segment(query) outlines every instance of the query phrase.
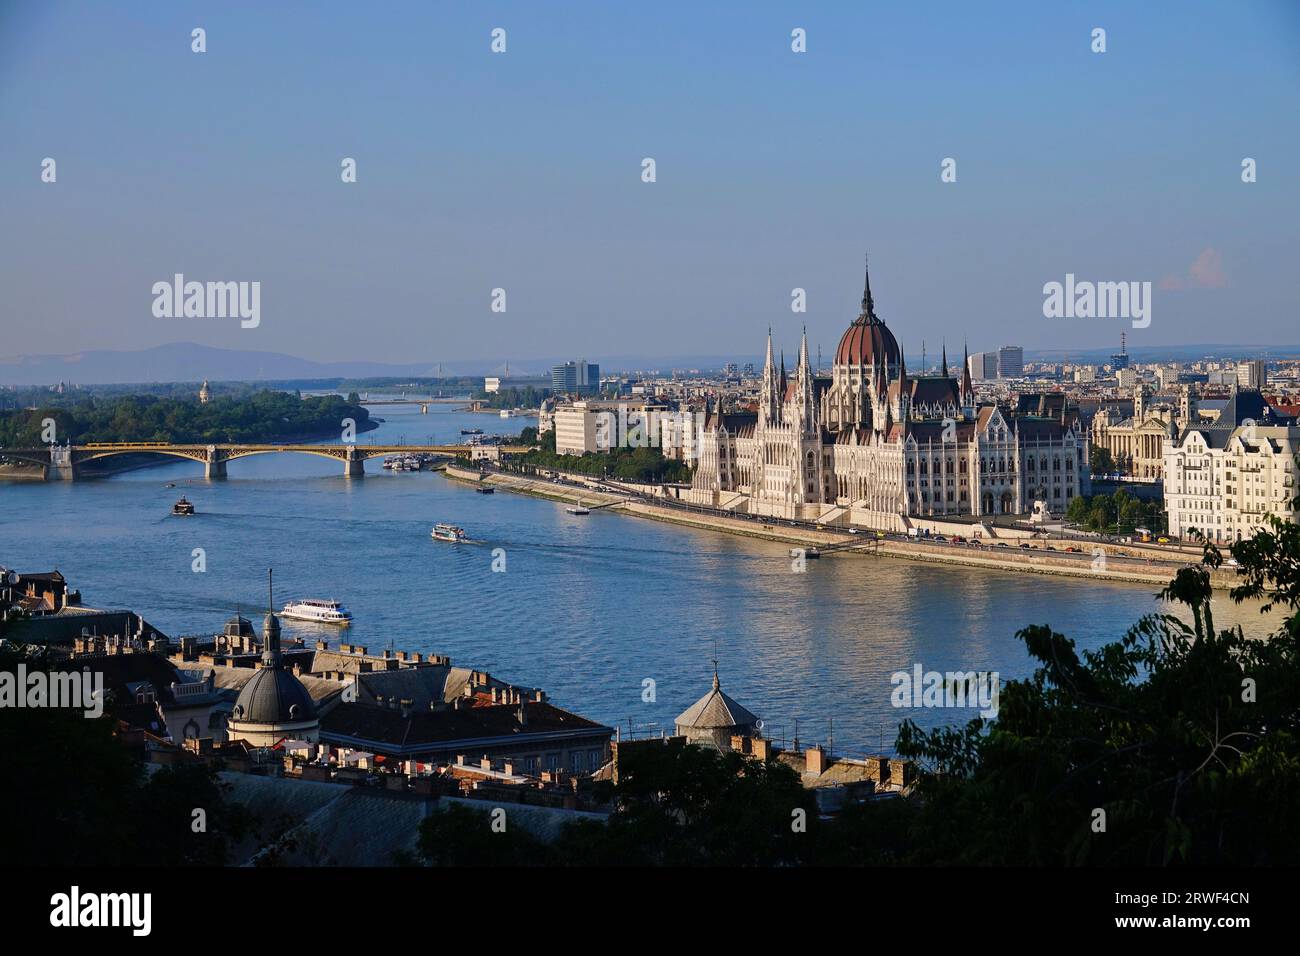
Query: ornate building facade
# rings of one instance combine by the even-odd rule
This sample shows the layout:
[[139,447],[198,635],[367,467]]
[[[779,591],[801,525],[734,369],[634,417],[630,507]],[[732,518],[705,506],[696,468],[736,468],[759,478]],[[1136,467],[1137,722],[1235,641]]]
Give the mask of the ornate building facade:
[[1160,480],[1163,476],[1163,456],[1165,443],[1174,439],[1179,434],[1179,427],[1188,428],[1187,420],[1176,422],[1174,410],[1168,405],[1151,406],[1145,385],[1139,383],[1134,388],[1132,417],[1125,418],[1107,408],[1101,409],[1093,419],[1091,433],[1091,446],[1108,450],[1117,472],[1128,477],[1149,480]]
[[708,409],[690,496],[695,502],[745,513],[901,530],[907,517],[980,516],[1029,513],[1039,501],[1050,511],[1061,513],[1078,493],[1087,458],[1087,438],[1062,410],[1059,418],[1012,414],[995,406],[977,407],[966,360],[959,378],[948,375],[946,349],[940,376],[908,376],[905,358],[892,332],[876,312],[867,275],[860,313],[841,338],[829,378],[816,375],[810,364],[805,333],[793,377],[775,361],[770,330],[756,413]]

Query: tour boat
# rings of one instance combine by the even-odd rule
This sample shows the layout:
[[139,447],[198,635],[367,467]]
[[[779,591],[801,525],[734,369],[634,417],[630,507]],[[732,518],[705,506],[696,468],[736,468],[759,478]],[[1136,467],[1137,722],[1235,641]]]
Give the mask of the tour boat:
[[796,548],[790,549],[790,557],[797,558],[816,559],[821,557],[821,552],[815,548],[811,547],[806,549]]
[[484,494],[493,494],[495,490],[493,486],[489,485],[481,485],[475,488],[477,493]]
[[459,430],[462,435],[479,435],[483,434],[483,430],[480,428],[476,428],[464,429]]
[[352,613],[336,600],[303,599],[286,603],[283,608],[281,616],[286,618],[321,623],[341,625],[346,626],[352,622]]
[[433,528],[430,536],[436,540],[456,543],[466,541],[467,537],[465,532],[462,528],[452,525],[444,523],[437,523]]
[[570,515],[588,515],[591,513],[589,509],[580,504],[575,506],[571,506],[565,509]]
[[173,506],[172,513],[175,516],[190,516],[196,513],[194,507],[183,495]]

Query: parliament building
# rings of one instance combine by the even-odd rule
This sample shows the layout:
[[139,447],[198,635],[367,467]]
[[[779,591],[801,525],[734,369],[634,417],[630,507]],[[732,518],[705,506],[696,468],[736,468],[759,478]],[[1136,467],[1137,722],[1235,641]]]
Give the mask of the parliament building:
[[690,500],[739,513],[904,531],[907,517],[947,517],[1063,513],[1080,489],[1087,462],[1087,438],[1060,402],[1056,414],[1030,414],[976,403],[966,360],[959,378],[949,375],[945,350],[940,376],[910,376],[894,335],[876,312],[867,274],[860,313],[839,341],[830,377],[816,374],[810,363],[805,332],[793,376],[775,362],[770,329],[757,410],[707,410]]

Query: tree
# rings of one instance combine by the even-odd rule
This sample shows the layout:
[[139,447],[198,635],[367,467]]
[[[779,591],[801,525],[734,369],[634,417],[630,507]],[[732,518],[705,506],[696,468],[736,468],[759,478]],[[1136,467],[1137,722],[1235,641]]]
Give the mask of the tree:
[[1109,450],[1101,446],[1093,445],[1090,452],[1090,469],[1093,474],[1113,474],[1116,470],[1115,462]]
[[1280,630],[1267,640],[1246,640],[1240,629],[1215,631],[1212,618],[1210,574],[1223,559],[1207,542],[1202,563],[1181,569],[1160,596],[1190,611],[1191,624],[1165,613],[1145,616],[1122,639],[1093,652],[1077,653],[1071,640],[1043,625],[1027,627],[1018,635],[1039,665],[1032,678],[1003,685],[996,721],[925,732],[908,721],[899,735],[899,752],[925,763],[918,813],[911,828],[913,861],[959,863],[1154,865],[1173,863],[1228,865],[1292,864],[1300,862],[1300,825],[1290,808],[1300,796],[1300,745],[1296,717],[1300,710],[1297,643],[1300,621],[1300,527],[1273,519],[1267,529],[1231,547],[1245,581],[1230,593],[1235,601],[1268,595],[1266,606],[1285,606],[1289,612]]

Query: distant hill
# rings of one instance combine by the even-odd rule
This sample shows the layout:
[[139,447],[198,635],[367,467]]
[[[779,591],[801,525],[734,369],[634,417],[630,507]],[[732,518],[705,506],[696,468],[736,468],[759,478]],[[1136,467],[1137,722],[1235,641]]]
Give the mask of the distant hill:
[[[191,343],[175,343],[137,351],[96,350],[64,355],[35,355],[0,357],[0,385],[49,385],[62,381],[85,385],[153,382],[230,381],[248,381],[342,377],[353,378],[388,376],[428,376],[437,374],[437,364],[424,363],[396,364],[360,361],[321,363],[280,353],[215,348]],[[443,374],[458,375],[458,366],[464,364],[467,374],[472,363],[456,363],[443,366]]]
[[[214,381],[277,381],[325,379],[408,378],[501,375],[505,363],[498,359],[470,359],[439,362],[389,363],[366,361],[318,362],[282,353],[218,348],[191,343],[174,343],[136,351],[94,350],[64,355],[0,356],[0,386],[39,386],[65,382],[88,385]],[[661,372],[721,369],[727,362],[762,364],[761,356],[690,355],[670,357],[588,355],[605,373],[634,371]],[[1129,354],[1137,362],[1186,361],[1211,356],[1222,358],[1300,358],[1300,346],[1275,347],[1212,345],[1130,347]],[[1025,350],[1029,361],[1105,363],[1112,351],[1096,350]],[[515,377],[546,376],[553,364],[582,356],[509,359],[510,374]]]

